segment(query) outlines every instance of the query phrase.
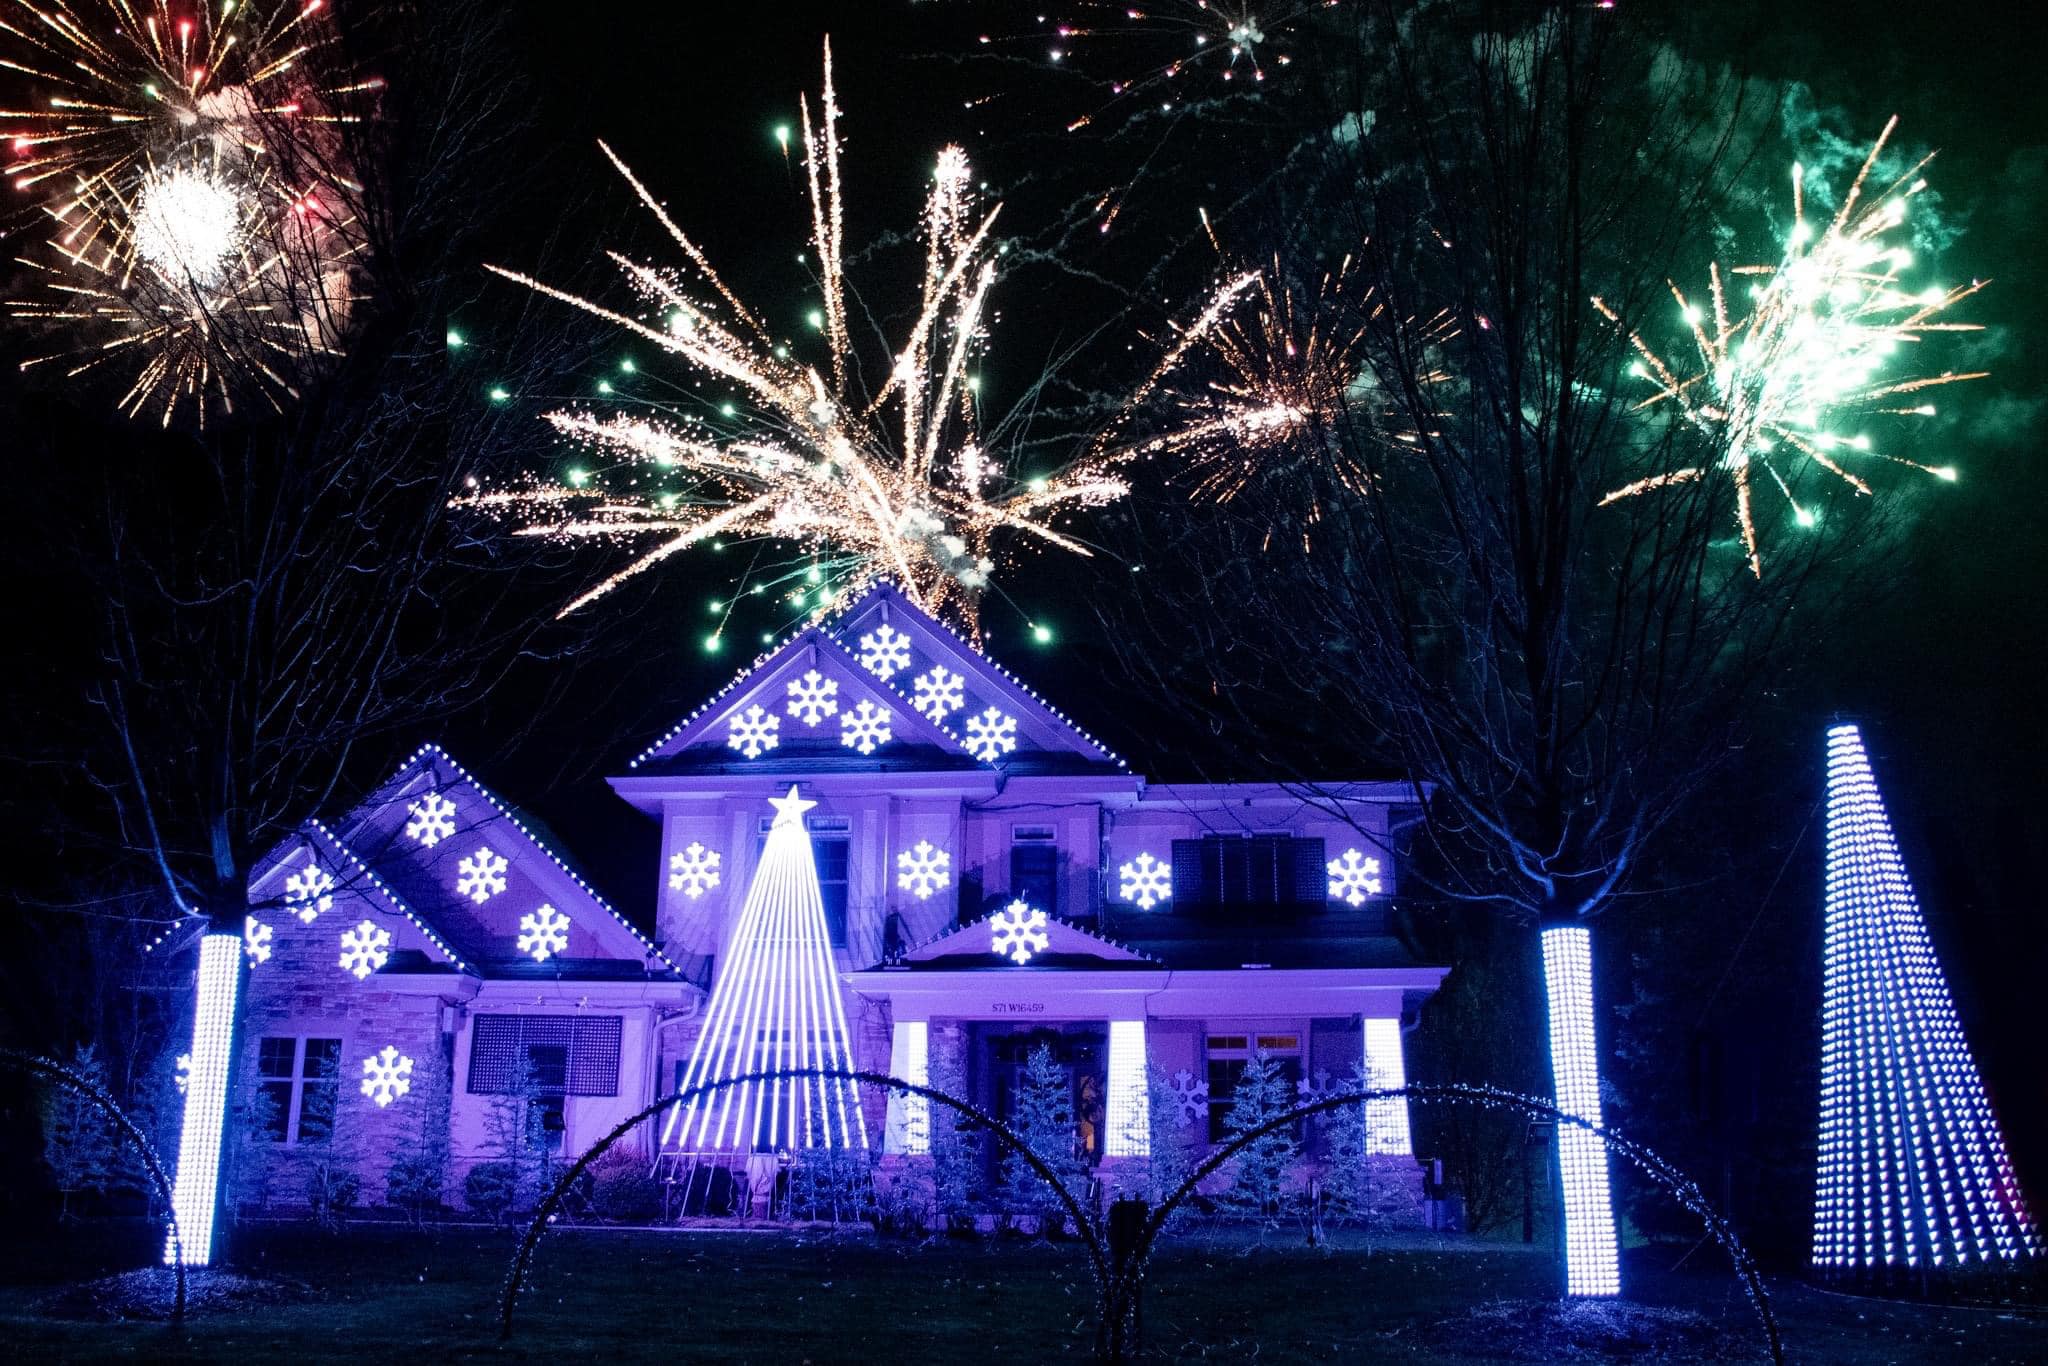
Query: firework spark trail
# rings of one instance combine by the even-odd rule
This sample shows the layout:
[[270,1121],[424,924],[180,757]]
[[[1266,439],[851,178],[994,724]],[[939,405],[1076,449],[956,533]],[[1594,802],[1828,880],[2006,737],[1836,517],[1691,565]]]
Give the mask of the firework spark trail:
[[[940,154],[920,225],[926,249],[914,321],[875,393],[858,393],[844,262],[844,200],[836,128],[840,113],[827,45],[821,101],[802,104],[803,185],[822,304],[812,318],[829,355],[823,368],[803,362],[748,310],[643,185],[607,147],[606,155],[683,251],[704,287],[681,272],[608,253],[657,325],[520,273],[492,266],[498,274],[622,329],[744,395],[745,404],[725,404],[719,424],[657,404],[654,416],[570,410],[547,415],[558,431],[596,457],[597,471],[571,471],[567,485],[539,479],[459,497],[454,504],[517,522],[522,535],[653,545],[561,610],[567,616],[684,548],[725,536],[792,542],[811,558],[816,611],[886,575],[922,606],[978,630],[980,599],[993,574],[999,532],[1084,556],[1089,547],[1054,522],[1078,509],[1113,501],[1128,492],[1099,449],[1066,469],[1035,477],[1017,474],[981,440],[976,396],[995,266],[997,208],[976,208],[965,152],[949,147]],[[1140,391],[1149,394],[1176,358],[1221,317],[1229,297],[1218,297]],[[1228,288],[1230,298],[1256,276]]]
[[[1631,371],[1656,387],[1640,408],[1674,403],[1684,419],[1726,448],[1717,464],[1734,482],[1739,532],[1752,574],[1763,573],[1753,486],[1759,469],[1788,501],[1800,525],[1813,525],[1815,512],[1798,498],[1780,462],[1790,450],[1861,495],[1872,487],[1843,462],[1870,455],[1953,481],[1955,470],[1873,450],[1869,436],[1833,430],[1841,419],[1862,414],[1932,416],[1932,404],[1885,408],[1881,400],[1984,376],[1985,371],[1887,378],[1885,372],[1899,346],[1939,332],[1980,330],[1980,325],[1942,321],[1945,311],[1986,284],[1907,291],[1898,280],[1912,253],[1883,239],[1904,224],[1914,199],[1927,188],[1924,158],[1866,202],[1871,175],[1898,121],[1891,119],[1873,146],[1832,218],[1817,233],[1807,219],[1804,169],[1793,167],[1793,224],[1780,264],[1708,269],[1709,308],[1700,309],[1674,283],[1671,288],[1698,357],[1696,370],[1667,359],[1600,297],[1592,301],[1601,314],[1624,329],[1639,358]],[[1707,477],[1711,470],[1696,466],[1653,475],[1611,491],[1602,505]],[[1750,277],[1751,310],[1737,321],[1730,316],[1725,274]]]
[[322,0],[222,4],[176,14],[164,0],[0,0],[0,65],[32,79],[38,106],[0,112],[10,182],[55,224],[48,260],[22,258],[44,289],[8,303],[11,318],[57,331],[65,340],[23,366],[60,365],[70,380],[132,357],[135,373],[116,405],[131,417],[154,405],[168,426],[182,401],[192,401],[203,424],[209,402],[232,412],[237,389],[254,388],[275,408],[294,392],[294,370],[335,353],[352,304],[351,261],[364,246],[349,197],[362,188],[343,171],[338,126],[361,119],[353,98],[381,90],[381,82],[344,76]]

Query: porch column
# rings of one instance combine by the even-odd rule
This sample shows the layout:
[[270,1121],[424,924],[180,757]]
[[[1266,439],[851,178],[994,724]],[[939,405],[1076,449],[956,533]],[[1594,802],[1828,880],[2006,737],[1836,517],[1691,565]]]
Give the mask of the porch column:
[[[908,1155],[927,1155],[930,1150],[929,1102],[925,1097],[893,1091],[889,1094],[884,1152]],[[912,1084],[929,1085],[929,1028],[928,1021],[897,1018],[892,1024],[890,1076]]]
[[[1401,1027],[1399,1018],[1367,1017],[1364,1021],[1364,1067],[1369,1086],[1374,1089],[1396,1089],[1406,1086],[1405,1063]],[[1406,1156],[1413,1154],[1407,1099],[1400,1097],[1370,1100],[1366,1105],[1370,1149],[1373,1153]]]
[[1144,1019],[1109,1021],[1105,1154],[1109,1157],[1149,1157],[1149,1090]]

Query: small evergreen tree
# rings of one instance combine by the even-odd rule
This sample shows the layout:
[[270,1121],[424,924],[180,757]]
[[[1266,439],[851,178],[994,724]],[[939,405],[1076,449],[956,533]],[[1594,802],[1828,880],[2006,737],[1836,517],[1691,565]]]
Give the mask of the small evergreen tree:
[[[43,1089],[41,1109],[46,1160],[60,1198],[60,1218],[72,1218],[72,1199],[87,1194],[105,1195],[114,1183],[116,1172],[116,1129],[111,1115],[71,1086],[50,1082]],[[107,1066],[92,1044],[80,1044],[75,1049],[67,1069],[84,1082],[105,1093],[108,1083]]]
[[[955,1109],[937,1102],[927,1102],[934,1203],[949,1232],[970,1231],[983,1184],[985,1130],[973,1126]],[[929,1067],[931,1088],[963,1100],[965,1096],[964,1070],[958,1049],[943,1048],[932,1051]]]
[[305,1202],[318,1225],[330,1231],[338,1230],[347,1213],[356,1206],[361,1190],[356,1129],[340,1086],[339,1050],[320,1059],[314,1075],[320,1089],[308,1084],[303,1091],[300,1104],[299,1141],[301,1150],[312,1153],[312,1161],[306,1169]]
[[[1032,1050],[1019,1080],[1011,1128],[1055,1174],[1070,1194],[1081,1194],[1087,1173],[1078,1155],[1076,1121],[1069,1070],[1056,1062],[1049,1046],[1042,1043]],[[1065,1227],[1064,1207],[1055,1193],[1018,1151],[1005,1151],[1002,1164],[1003,1192],[1008,1209],[1040,1216],[1042,1232],[1055,1232]]]
[[439,1210],[450,1159],[450,1079],[438,1039],[412,1071],[410,1092],[396,1103],[407,1107],[396,1130],[386,1176],[388,1201],[405,1212],[414,1226],[421,1226],[430,1214]]
[[[1148,1120],[1149,1154],[1145,1193],[1149,1202],[1156,1207],[1170,1196],[1191,1173],[1196,1163],[1197,1121],[1184,1113],[1177,1092],[1162,1069],[1155,1065],[1148,1068],[1149,1115]],[[1169,1220],[1169,1228],[1186,1213],[1184,1203]]]
[[493,1097],[487,1109],[485,1125],[488,1160],[474,1167],[464,1186],[471,1207],[493,1218],[535,1207],[550,1185],[552,1157],[544,1127],[543,1106],[545,1095],[537,1072],[529,1060],[516,1090]]
[[235,1206],[237,1211],[248,1205],[260,1210],[267,1208],[278,1142],[284,1120],[278,1102],[266,1086],[254,1085],[243,1089],[234,1125],[233,1166],[230,1184],[236,1195]]
[[[1362,1100],[1333,1112],[1326,1128],[1325,1151],[1319,1167],[1326,1215],[1331,1219],[1370,1229],[1378,1225],[1375,1208],[1374,1135],[1369,1103]],[[1345,1090],[1363,1093],[1371,1087],[1363,1063],[1356,1063],[1342,1085]]]
[[[1232,1184],[1221,1196],[1226,1209],[1268,1222],[1278,1217],[1285,1207],[1287,1178],[1295,1166],[1300,1146],[1290,1129],[1283,1126],[1254,1140],[1228,1163]],[[1294,1108],[1295,1094],[1281,1064],[1260,1049],[1248,1060],[1236,1084],[1225,1125],[1226,1141],[1233,1141]]]
[[[182,1132],[183,1096],[178,1084],[177,1048],[167,1047],[137,1081],[134,1095],[127,1108],[131,1120],[149,1141],[166,1176],[174,1180],[177,1152]],[[116,1145],[117,1180],[122,1188],[140,1195],[150,1218],[160,1214],[160,1197],[139,1147],[125,1140]]]

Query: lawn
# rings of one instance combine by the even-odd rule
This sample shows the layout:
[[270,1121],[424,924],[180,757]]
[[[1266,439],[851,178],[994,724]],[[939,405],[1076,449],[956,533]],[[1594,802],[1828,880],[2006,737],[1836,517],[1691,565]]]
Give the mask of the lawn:
[[[633,1360],[733,1363],[1039,1361],[1088,1357],[1092,1292],[1083,1254],[1076,1245],[880,1241],[863,1234],[561,1230],[544,1239],[511,1343],[496,1340],[496,1294],[514,1242],[506,1232],[462,1228],[421,1235],[367,1229],[332,1237],[285,1229],[240,1234],[236,1269],[288,1284],[279,1302],[199,1312],[181,1336],[160,1323],[66,1319],[48,1307],[69,1281],[142,1263],[145,1231],[14,1245],[0,1290],[0,1340],[13,1357],[42,1360],[292,1361],[293,1366],[392,1359]],[[1449,1363],[1533,1357],[1514,1326],[1514,1303],[1548,1299],[1555,1281],[1550,1258],[1512,1246],[1465,1242],[1319,1251],[1228,1237],[1189,1237],[1161,1252],[1147,1297],[1148,1359],[1235,1362],[1371,1361]],[[2048,1359],[2048,1322],[1991,1312],[1853,1299],[1782,1280],[1772,1287],[1793,1362],[2039,1362]],[[1705,1316],[1704,1331],[1735,1343],[1749,1360],[1755,1321],[1736,1283],[1701,1250],[1679,1273],[1665,1268],[1674,1255],[1645,1249],[1630,1264],[1632,1294],[1647,1304],[1684,1306]],[[1687,1352],[1634,1360],[1699,1358]]]

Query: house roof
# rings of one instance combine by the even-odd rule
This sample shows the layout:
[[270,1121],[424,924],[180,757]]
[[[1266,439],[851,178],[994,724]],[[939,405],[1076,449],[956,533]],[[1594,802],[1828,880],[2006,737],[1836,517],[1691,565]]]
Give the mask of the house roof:
[[893,965],[915,969],[955,971],[974,968],[1007,969],[1018,967],[1065,970],[1122,969],[1160,962],[1148,954],[1066,920],[1053,917],[1017,903],[968,924],[944,932],[904,952]]

